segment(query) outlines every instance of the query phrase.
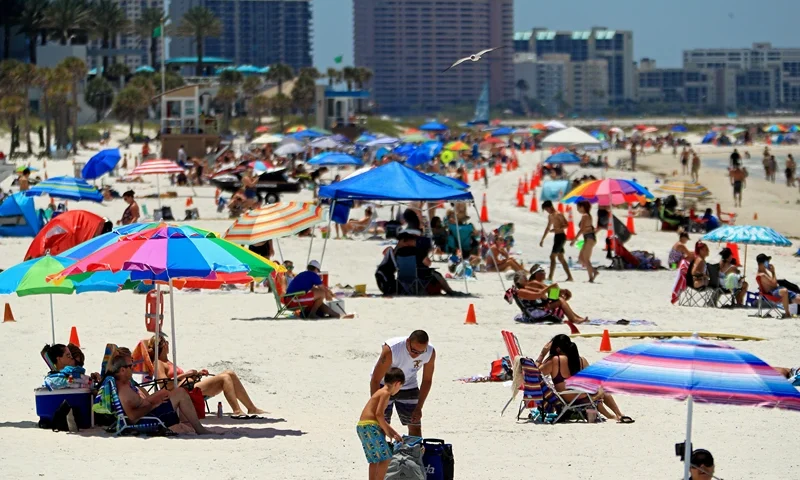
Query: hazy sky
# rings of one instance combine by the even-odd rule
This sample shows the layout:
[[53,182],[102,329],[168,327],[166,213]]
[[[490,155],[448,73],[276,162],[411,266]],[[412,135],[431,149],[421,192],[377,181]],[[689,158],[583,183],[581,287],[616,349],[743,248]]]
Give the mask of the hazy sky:
[[[588,29],[592,26],[604,26],[611,29],[632,30],[634,38],[634,57],[637,61],[643,57],[655,58],[660,67],[681,67],[683,50],[693,48],[732,47],[748,47],[754,42],[766,41],[780,47],[800,47],[800,0],[674,0],[663,2],[648,0],[567,0],[557,1],[515,0],[515,31],[521,31],[541,27],[564,30]],[[343,65],[353,63],[352,0],[312,0],[313,8],[314,64],[321,70],[333,65],[333,57],[344,54]]]

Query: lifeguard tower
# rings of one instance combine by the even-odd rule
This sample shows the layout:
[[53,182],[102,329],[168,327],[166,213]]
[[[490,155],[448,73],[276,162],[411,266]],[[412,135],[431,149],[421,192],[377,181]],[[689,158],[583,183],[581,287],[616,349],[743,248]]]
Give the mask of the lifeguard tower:
[[216,149],[220,142],[216,117],[209,115],[211,94],[206,96],[199,85],[188,85],[165,92],[161,97],[161,154],[162,158],[176,159],[179,148],[182,144],[188,156],[205,158],[208,148]]
[[357,117],[359,106],[363,107],[370,100],[370,93],[366,90],[337,90],[324,85],[317,85],[316,92],[316,126],[345,136],[353,140],[359,136],[364,129],[358,124]]

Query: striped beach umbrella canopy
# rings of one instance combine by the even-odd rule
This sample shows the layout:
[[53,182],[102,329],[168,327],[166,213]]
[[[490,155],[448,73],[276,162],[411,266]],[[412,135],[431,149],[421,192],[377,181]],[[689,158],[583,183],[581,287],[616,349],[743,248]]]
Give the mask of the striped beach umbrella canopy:
[[658,187],[658,192],[668,195],[673,195],[685,198],[690,198],[699,199],[711,196],[711,192],[705,187],[697,182],[681,181],[670,181]]
[[285,133],[289,134],[296,133],[306,130],[307,130],[307,127],[303,125],[295,125],[297,126],[293,126],[286,129]]
[[602,179],[583,183],[571,191],[561,199],[561,203],[577,203],[584,200],[593,203],[598,203],[601,205],[620,205],[638,202],[655,197],[646,188],[631,180],[621,179]]
[[252,210],[237,219],[222,237],[232,242],[241,245],[249,245],[258,244],[268,240],[291,236],[311,227],[323,221],[323,208],[313,203],[305,202],[279,202],[256,210]]
[[155,174],[167,174],[180,173],[184,172],[184,168],[173,161],[168,159],[154,159],[152,160],[148,160],[139,165],[129,172],[127,176],[135,176]]
[[[601,386],[606,392],[666,397],[681,401],[688,399],[687,431],[686,442],[691,445],[691,434],[693,402],[789,409],[800,411],[800,393],[778,372],[756,356],[723,343],[704,340],[696,337],[685,339],[674,339],[634,345],[612,354],[582,370],[566,381],[567,387],[596,393]],[[689,480],[689,455],[685,456],[684,479]]]
[[25,196],[33,196],[48,195],[52,198],[58,198],[67,200],[82,201],[93,201],[99,203],[103,202],[103,194],[95,187],[90,185],[84,180],[79,178],[68,176],[60,176],[51,178],[40,182],[25,192]]
[[454,141],[446,144],[444,147],[445,150],[456,151],[470,150],[470,146],[465,143],[461,141]]

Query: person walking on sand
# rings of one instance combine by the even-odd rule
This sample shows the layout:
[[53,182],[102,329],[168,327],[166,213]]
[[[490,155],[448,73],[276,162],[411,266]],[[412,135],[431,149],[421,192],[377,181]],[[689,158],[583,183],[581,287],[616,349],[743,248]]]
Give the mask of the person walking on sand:
[[[422,436],[422,429],[421,424],[423,407],[431,388],[435,365],[436,355],[433,345],[429,343],[429,336],[424,330],[416,330],[407,337],[398,337],[387,340],[382,347],[381,353],[372,373],[370,384],[370,394],[373,395],[384,386],[384,377],[390,368],[398,368],[402,370],[405,376],[405,382],[398,392],[392,396],[384,411],[384,417],[387,424],[391,422],[392,411],[395,405],[402,424],[408,427],[409,436]],[[422,382],[418,385],[417,372],[422,368]]]
[[386,435],[399,442],[403,440],[401,436],[389,425],[384,417],[383,413],[389,404],[391,397],[397,394],[405,382],[405,376],[402,370],[398,368],[390,368],[383,377],[383,386],[374,393],[363,409],[357,427],[357,432],[369,465],[369,480],[384,480],[392,455],[392,450],[385,439]]
[[795,179],[796,163],[792,155],[793,154],[788,154],[785,166],[785,171],[786,181],[787,187],[795,187]]
[[[593,283],[599,272],[592,266],[591,261],[592,250],[596,243],[596,235],[591,214],[591,204],[587,201],[581,201],[577,203],[577,210],[582,215],[576,235],[576,239],[573,239],[570,244],[571,246],[575,244],[578,236],[583,235],[584,243],[579,254],[578,260],[587,270],[589,277],[589,282]],[[609,214],[609,221],[613,221],[613,217]]]
[[548,222],[540,242],[540,247],[543,247],[544,241],[550,231],[554,232],[554,241],[550,256],[550,268],[548,277],[549,281],[553,281],[557,260],[561,263],[567,275],[567,281],[573,281],[568,262],[564,259],[565,245],[567,240],[566,231],[568,227],[568,222],[564,215],[556,210],[549,199],[542,204],[542,208],[548,215]]
[[730,173],[730,180],[733,187],[734,206],[742,207],[742,193],[743,189],[746,185],[746,173],[741,167],[737,166]]
[[688,147],[684,147],[681,153],[680,161],[682,168],[682,173],[683,175],[687,174],[688,168],[689,156],[689,152],[687,148]]
[[699,171],[701,163],[700,157],[696,151],[694,151],[692,156],[691,173],[691,177],[693,182],[698,182],[699,178]]

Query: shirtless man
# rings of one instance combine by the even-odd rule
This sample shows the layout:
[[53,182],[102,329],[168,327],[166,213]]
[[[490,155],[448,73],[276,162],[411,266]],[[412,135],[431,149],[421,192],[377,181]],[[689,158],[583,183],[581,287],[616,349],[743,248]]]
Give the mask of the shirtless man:
[[789,303],[800,304],[800,295],[797,294],[779,285],[775,272],[774,266],[770,264],[771,257],[764,254],[759,254],[756,259],[758,267],[757,276],[762,291],[780,299],[784,310],[784,318],[791,318],[789,307]]
[[540,247],[543,247],[544,240],[550,231],[554,231],[554,241],[550,256],[550,264],[549,279],[552,283],[554,277],[554,273],[556,268],[556,259],[558,259],[567,274],[567,281],[573,281],[568,264],[564,257],[565,245],[567,240],[566,231],[568,224],[567,220],[563,214],[558,212],[553,206],[552,202],[548,200],[542,203],[543,210],[548,214],[548,223],[540,242]]
[[30,189],[30,179],[29,181],[30,174],[30,169],[25,168],[22,172],[18,179],[19,191],[22,192],[26,191]]
[[124,411],[131,423],[137,423],[143,416],[158,417],[170,430],[182,422],[188,423],[197,434],[209,434],[214,433],[203,426],[198,419],[193,403],[185,389],[179,388],[172,390],[162,389],[151,396],[141,388],[134,387],[131,382],[133,361],[130,350],[121,348],[111,362],[111,369],[117,384],[118,395]]
[[682,168],[682,173],[683,175],[687,174],[688,170],[689,157],[690,155],[689,150],[685,146],[681,152],[680,161]]
[[733,194],[735,206],[742,207],[742,191],[746,184],[746,172],[739,166],[737,166],[730,171],[731,184],[733,187]]

